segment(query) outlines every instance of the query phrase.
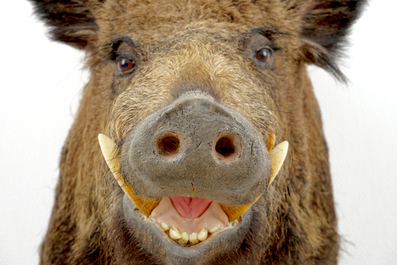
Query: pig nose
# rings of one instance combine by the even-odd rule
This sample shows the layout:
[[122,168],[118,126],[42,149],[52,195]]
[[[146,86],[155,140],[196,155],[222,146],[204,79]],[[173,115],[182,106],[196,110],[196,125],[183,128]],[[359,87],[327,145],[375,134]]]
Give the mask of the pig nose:
[[210,164],[204,163],[203,164],[209,165],[216,161],[218,169],[222,168],[222,164],[229,164],[237,161],[242,158],[242,153],[249,150],[243,150],[251,147],[243,144],[241,137],[246,135],[244,131],[238,117],[233,116],[226,108],[206,98],[194,97],[188,97],[179,101],[170,108],[162,112],[150,126],[153,131],[153,135],[157,135],[154,139],[150,133],[143,136],[148,142],[152,141],[152,150],[162,162],[167,161],[171,163],[175,162],[180,156],[190,161],[193,157],[198,160],[206,160]]
[[[270,163],[266,147],[262,139],[250,123],[240,114],[218,103],[209,96],[197,95],[181,97],[169,106],[162,109],[147,118],[138,125],[126,142],[127,148],[123,150],[122,157],[123,174],[134,187],[134,191],[146,197],[181,196],[192,196],[227,202],[232,202],[236,205],[248,203],[255,199],[263,190],[266,181],[270,174]],[[261,188],[260,193],[254,191]]]

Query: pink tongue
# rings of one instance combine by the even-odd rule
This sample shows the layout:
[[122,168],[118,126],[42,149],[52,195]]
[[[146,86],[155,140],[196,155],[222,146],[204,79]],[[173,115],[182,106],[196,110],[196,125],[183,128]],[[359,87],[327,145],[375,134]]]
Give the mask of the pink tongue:
[[193,197],[175,196],[171,196],[170,199],[175,208],[181,216],[186,218],[189,219],[194,219],[200,216],[206,211],[210,204],[211,204],[212,200],[200,198]]

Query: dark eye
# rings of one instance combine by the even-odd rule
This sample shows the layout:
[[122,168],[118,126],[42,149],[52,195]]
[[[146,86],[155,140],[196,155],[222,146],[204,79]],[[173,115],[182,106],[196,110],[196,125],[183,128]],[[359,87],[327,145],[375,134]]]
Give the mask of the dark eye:
[[134,62],[126,58],[122,58],[118,61],[117,66],[118,64],[118,70],[122,73],[128,72],[129,71],[134,68],[135,64]]
[[263,49],[258,50],[255,55],[255,58],[260,62],[264,63],[268,62],[271,56],[271,52],[270,50],[266,48],[261,48]]

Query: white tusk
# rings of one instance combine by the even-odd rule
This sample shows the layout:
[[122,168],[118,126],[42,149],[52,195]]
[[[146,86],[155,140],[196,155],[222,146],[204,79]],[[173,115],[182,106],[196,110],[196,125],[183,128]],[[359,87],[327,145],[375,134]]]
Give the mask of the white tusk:
[[269,187],[272,182],[273,182],[285,160],[288,151],[289,143],[286,141],[284,141],[271,150],[269,153],[271,161],[272,171],[271,177],[269,183]]
[[108,166],[112,172],[116,179],[118,179],[117,172],[119,168],[119,163],[118,159],[116,159],[115,153],[117,149],[116,145],[110,138],[103,134],[99,134],[98,136],[98,140],[101,148],[102,153],[105,159]]

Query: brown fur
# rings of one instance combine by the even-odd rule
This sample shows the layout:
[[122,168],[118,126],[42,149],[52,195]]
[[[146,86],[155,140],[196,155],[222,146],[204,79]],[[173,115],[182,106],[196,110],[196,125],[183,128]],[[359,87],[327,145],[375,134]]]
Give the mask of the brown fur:
[[[363,1],[312,1],[298,0],[232,1],[198,0],[184,1],[70,0],[63,3],[51,4],[48,0],[36,3],[37,10],[52,28],[52,37],[86,50],[92,78],[85,88],[78,114],[63,148],[55,202],[48,231],[41,249],[41,264],[161,264],[161,248],[148,252],[145,245],[150,243],[144,232],[127,230],[120,215],[121,190],[112,177],[101,155],[97,139],[98,133],[105,133],[117,140],[121,149],[126,135],[141,121],[152,113],[168,104],[184,91],[203,87],[220,103],[239,112],[253,124],[266,141],[269,130],[275,130],[277,143],[286,140],[290,142],[290,150],[282,172],[254,207],[253,222],[239,248],[210,253],[199,264],[336,264],[339,246],[327,152],[318,105],[305,67],[305,63],[313,63],[325,68],[340,78],[344,77],[334,62],[349,27],[357,17]],[[249,30],[260,27],[267,28],[277,33],[269,37],[282,49],[274,54],[274,69],[264,69],[257,66],[243,55],[244,39]],[[134,52],[140,66],[131,78],[116,77],[114,73],[115,63],[106,57],[111,53],[111,40],[126,35],[134,41]]]

